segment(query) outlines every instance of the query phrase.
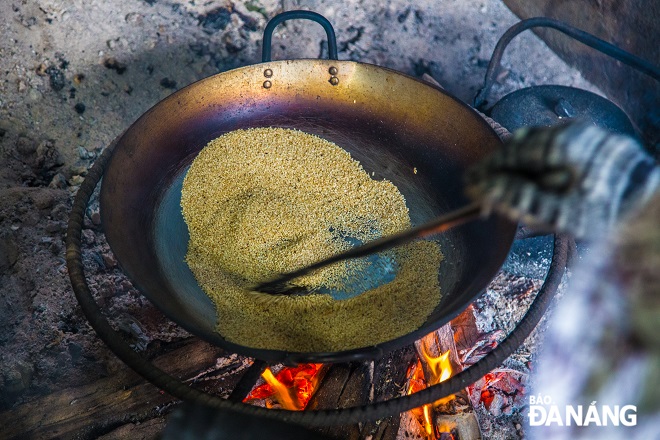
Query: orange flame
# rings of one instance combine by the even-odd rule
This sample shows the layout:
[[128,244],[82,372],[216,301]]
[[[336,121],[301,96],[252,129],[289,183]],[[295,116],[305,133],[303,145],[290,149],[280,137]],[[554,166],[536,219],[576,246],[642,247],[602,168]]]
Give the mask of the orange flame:
[[431,413],[431,406],[432,405],[428,404],[423,406],[424,426],[426,433],[430,438],[433,434],[433,423]]
[[303,410],[302,403],[296,397],[294,391],[283,384],[273,375],[271,370],[268,367],[262,374],[262,376],[268,385],[270,385],[273,390],[273,398],[279,402],[282,407],[289,410]]
[[296,367],[286,367],[280,370],[275,376],[268,367],[261,375],[266,383],[254,388],[244,400],[244,402],[249,402],[261,399],[266,401],[266,407],[272,407],[272,403],[269,399],[276,401],[283,408],[290,410],[303,410],[307,405],[313,394],[314,390],[321,378],[321,368],[323,364],[303,364]]
[[[428,386],[437,384],[446,380],[451,377],[452,369],[449,357],[450,352],[449,350],[437,357],[432,356],[427,350],[426,345],[421,343],[421,354],[428,367],[431,377],[425,379],[421,360],[418,359],[417,363],[411,368],[414,368],[410,377],[408,390],[408,394],[412,394],[425,388]],[[434,433],[434,425],[431,414],[432,407],[449,402],[454,399],[454,395],[450,395],[432,403],[410,411],[423,426],[428,438],[435,438]]]
[[441,433],[449,434],[441,438],[453,439],[455,438],[452,432],[452,431],[455,427],[456,426],[451,424],[444,422],[437,426],[437,430],[440,434]]
[[452,369],[449,357],[450,352],[449,350],[437,357],[434,357],[430,355],[424,345],[422,344],[421,353],[431,372],[431,378],[429,378],[429,385],[434,385],[444,381],[451,377]]

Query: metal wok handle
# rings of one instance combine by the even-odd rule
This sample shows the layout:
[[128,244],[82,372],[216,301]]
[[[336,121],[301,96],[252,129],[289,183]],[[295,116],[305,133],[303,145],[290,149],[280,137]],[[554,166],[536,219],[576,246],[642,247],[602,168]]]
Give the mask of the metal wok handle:
[[271,49],[272,35],[275,28],[281,23],[287,20],[294,19],[307,19],[318,23],[323,27],[326,32],[328,43],[328,58],[332,60],[338,60],[336,37],[334,30],[330,22],[323,16],[315,12],[303,10],[294,10],[281,13],[272,18],[267,24],[264,32],[262,54],[262,62],[271,62]]
[[506,47],[515,36],[528,29],[536,27],[547,27],[555,29],[584,44],[589,46],[650,76],[656,80],[660,80],[660,69],[647,61],[636,56],[591,34],[557,20],[545,17],[536,17],[523,20],[509,28],[502,36],[496,45],[487,69],[483,86],[474,98],[473,107],[483,109],[487,102],[486,98],[499,72],[501,58]]

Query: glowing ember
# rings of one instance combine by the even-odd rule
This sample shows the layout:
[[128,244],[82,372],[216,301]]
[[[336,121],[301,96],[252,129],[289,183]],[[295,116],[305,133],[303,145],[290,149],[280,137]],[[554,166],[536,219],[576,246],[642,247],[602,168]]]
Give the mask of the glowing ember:
[[526,375],[526,373],[514,370],[506,369],[497,369],[487,374],[468,388],[473,405],[476,406],[483,402],[484,407],[494,414],[498,414],[502,413],[509,414],[516,408],[518,408],[524,404],[525,396],[525,389],[522,381]]
[[[409,372],[408,376],[410,377],[408,390],[408,394],[412,394],[425,388],[430,385],[434,385],[444,381],[451,377],[452,371],[451,365],[449,359],[449,350],[437,357],[431,356],[425,347],[425,344],[421,344],[421,354],[428,366],[431,376],[428,380],[424,377],[424,372],[421,360],[419,359]],[[435,433],[432,415],[432,407],[446,403],[455,398],[451,395],[438,400],[431,404],[424,405],[423,407],[413,409],[411,412],[423,427],[428,438],[435,438]]]
[[254,388],[244,400],[246,403],[264,399],[267,407],[273,407],[273,401],[275,401],[283,408],[290,410],[303,410],[306,406],[311,398],[315,388],[321,378],[322,364],[303,364],[296,367],[285,367],[274,376],[269,367],[261,374],[266,383]]

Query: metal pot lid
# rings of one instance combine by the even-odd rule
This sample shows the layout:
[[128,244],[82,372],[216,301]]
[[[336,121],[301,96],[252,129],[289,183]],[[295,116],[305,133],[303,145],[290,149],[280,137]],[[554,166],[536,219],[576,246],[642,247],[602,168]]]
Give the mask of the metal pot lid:
[[588,91],[571,87],[556,85],[541,85],[518,90],[507,95],[495,104],[489,111],[491,117],[510,131],[526,126],[550,126],[558,124],[570,119],[580,119],[590,121],[595,125],[613,132],[637,137],[632,124],[626,114],[617,106],[607,99]]

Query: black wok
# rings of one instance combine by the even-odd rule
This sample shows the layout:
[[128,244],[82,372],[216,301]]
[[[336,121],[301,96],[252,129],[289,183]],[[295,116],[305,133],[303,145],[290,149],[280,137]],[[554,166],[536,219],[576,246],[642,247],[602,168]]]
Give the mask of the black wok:
[[[341,352],[326,353],[290,352],[245,347],[228,341],[215,331],[216,315],[213,303],[201,289],[184,261],[188,243],[188,231],[181,214],[180,202],[182,178],[195,156],[211,140],[234,129],[269,126],[298,129],[328,139],[348,151],[376,179],[387,179],[394,183],[405,197],[414,226],[469,203],[463,193],[464,170],[501,145],[498,136],[474,110],[441,89],[389,69],[351,61],[306,59],[302,60],[268,61],[218,74],[185,87],[157,104],[136,121],[119,139],[102,181],[101,212],[105,235],[123,269],[141,291],[170,318],[194,334],[231,351],[272,362],[334,362],[377,358],[386,352],[406,345],[444,324],[464,310],[485,288],[506,258],[515,232],[515,224],[498,217],[473,222],[450,231],[438,238],[445,258],[438,274],[443,298],[423,325],[414,332],[380,344]],[[265,44],[270,41],[271,23],[266,31]],[[334,44],[334,36],[329,30],[330,46]]]

